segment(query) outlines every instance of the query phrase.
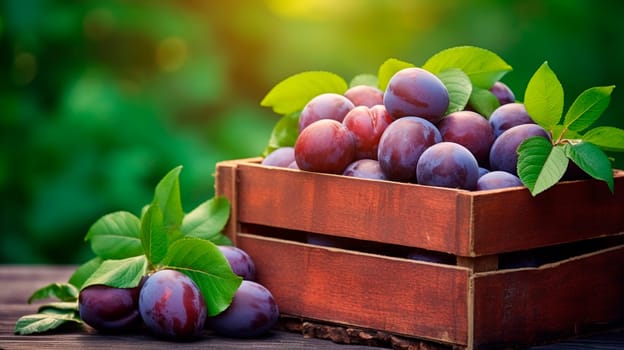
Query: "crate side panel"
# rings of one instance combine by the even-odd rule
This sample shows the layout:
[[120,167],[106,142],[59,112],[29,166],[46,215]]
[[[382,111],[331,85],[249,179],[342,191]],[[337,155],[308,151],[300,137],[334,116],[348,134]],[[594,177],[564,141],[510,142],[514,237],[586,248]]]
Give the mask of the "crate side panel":
[[382,181],[374,181],[322,174],[248,165],[240,165],[238,169],[238,211],[238,219],[243,222],[310,232],[322,233],[345,237],[396,244],[465,255],[469,248],[468,234],[457,237],[456,220],[456,191]]
[[556,244],[571,242],[624,232],[624,172],[616,170],[615,181],[615,193],[611,193],[604,182],[593,180],[568,182],[559,184],[532,198],[528,190],[497,191],[474,195],[473,204],[474,250],[476,255],[490,254],[528,249]]
[[250,254],[257,266],[258,280],[273,293],[282,313],[301,317],[386,331],[456,344],[465,345],[467,341],[468,316],[467,295],[469,270],[456,267],[423,263],[321,247],[245,234],[240,234],[238,238],[239,246]]
[[595,331],[624,322],[624,256],[624,245],[621,245],[535,269],[521,269],[477,274],[473,277],[474,289],[474,331],[475,349],[481,346],[533,344],[543,341],[550,341]]

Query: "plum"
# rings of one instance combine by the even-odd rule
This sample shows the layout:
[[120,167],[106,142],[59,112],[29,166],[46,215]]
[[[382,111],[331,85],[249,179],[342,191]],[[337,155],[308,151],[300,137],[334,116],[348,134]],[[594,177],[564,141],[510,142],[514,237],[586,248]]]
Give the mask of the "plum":
[[243,280],[235,294],[229,307],[216,316],[208,317],[206,321],[207,328],[212,329],[218,333],[229,337],[244,338],[258,337],[268,332],[275,324],[279,317],[279,309],[271,292],[265,286],[253,281]]
[[415,116],[423,118],[435,123],[445,115],[449,105],[449,94],[447,88],[439,78],[430,72],[421,68],[413,67],[402,69],[393,75],[389,81],[385,92],[383,102],[391,116],[396,119],[407,116]]
[[476,159],[468,149],[457,143],[444,141],[433,145],[423,152],[417,164],[416,173],[418,183],[424,185],[473,190],[476,188],[477,182],[479,175],[479,167]]
[[190,277],[176,270],[167,269],[157,271],[148,277],[140,290],[139,299],[139,311],[147,329],[156,336],[176,340],[192,339],[199,336],[203,330],[207,314],[205,301],[198,287]]
[[81,290],[79,294],[79,314],[81,319],[88,325],[95,329],[102,331],[119,331],[132,329],[138,327],[141,323],[141,319],[138,307],[139,293],[139,287],[129,288],[117,288],[104,285],[91,285]]

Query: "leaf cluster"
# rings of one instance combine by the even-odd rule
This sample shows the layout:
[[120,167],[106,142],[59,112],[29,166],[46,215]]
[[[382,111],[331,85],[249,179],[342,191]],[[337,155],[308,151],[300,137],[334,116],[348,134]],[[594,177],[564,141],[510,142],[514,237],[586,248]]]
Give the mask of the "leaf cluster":
[[605,182],[612,193],[614,190],[613,168],[610,160],[603,151],[624,152],[624,130],[608,126],[601,126],[590,128],[600,117],[609,105],[611,94],[615,86],[601,86],[589,88],[580,94],[564,114],[564,90],[557,76],[545,61],[532,76],[525,91],[524,102],[527,111],[533,120],[549,132],[551,140],[535,137],[526,140],[518,147],[518,174],[522,181],[529,189],[534,196],[553,186],[561,180],[570,167],[570,161],[591,177]]
[[[603,86],[591,88],[581,93],[564,115],[564,101],[563,88],[556,76],[545,62],[532,77],[526,88],[524,103],[531,118],[550,133],[551,141],[528,139],[519,148],[518,175],[534,196],[549,188],[561,180],[571,161],[589,176],[606,182],[613,193],[613,172],[610,160],[603,151],[624,152],[624,130],[608,126],[602,126],[589,129],[598,119],[608,106],[614,86]],[[350,87],[363,84],[377,87],[384,92],[393,74],[405,68],[416,67],[411,63],[390,57],[380,65],[376,75],[362,74],[354,77],[349,84],[341,77],[333,73],[324,71],[312,71],[296,74],[285,79],[273,87],[261,102],[261,106],[269,107],[282,116],[275,125],[263,154],[265,156],[277,148],[294,145],[298,135],[298,119],[301,111],[309,100],[322,93],[343,93]],[[487,118],[499,105],[498,100],[489,89],[513,68],[493,52],[474,46],[459,46],[443,50],[427,59],[421,67],[436,75],[445,85],[449,93],[449,106],[446,114],[465,109],[467,105]]]
[[15,324],[15,334],[29,334],[48,331],[68,322],[81,323],[78,311],[78,299],[79,291],[91,285],[104,285],[120,288],[132,288],[138,286],[143,277],[161,269],[174,269],[186,274],[197,284],[205,300],[209,315],[216,315],[228,307],[242,279],[233,273],[228,262],[216,245],[231,245],[230,240],[221,233],[231,213],[229,202],[225,197],[215,197],[204,202],[188,213],[184,213],[180,197],[179,176],[182,166],[173,169],[159,181],[155,189],[152,202],[143,208],[140,217],[126,211],[118,211],[103,216],[91,226],[85,237],[96,256],[77,268],[66,283],[55,283],[45,286],[34,292],[28,302],[54,297],[61,301],[40,306],[37,314],[23,316]]
[[[361,74],[354,77],[348,84],[344,78],[334,73],[325,71],[309,71],[296,74],[286,78],[274,86],[261,101],[260,105],[272,108],[274,112],[281,115],[272,132],[263,154],[266,155],[277,148],[285,146],[293,146],[298,135],[298,120],[300,112],[312,98],[323,93],[335,93],[342,94],[350,87],[358,85],[370,85],[385,91],[390,78],[401,69],[417,66],[415,64],[390,57],[380,65],[376,74]],[[513,68],[496,54],[488,50],[472,46],[458,46],[441,51],[428,59],[421,67],[438,76],[448,89],[450,102],[447,113],[463,110],[468,103],[477,111],[488,117],[499,105],[498,100],[488,89]]]

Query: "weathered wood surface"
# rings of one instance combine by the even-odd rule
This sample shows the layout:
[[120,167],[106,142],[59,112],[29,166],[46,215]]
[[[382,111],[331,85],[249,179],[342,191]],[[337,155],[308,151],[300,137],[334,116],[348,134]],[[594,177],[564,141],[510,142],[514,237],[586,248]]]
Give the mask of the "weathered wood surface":
[[[332,335],[349,333],[345,330],[309,323],[303,325],[302,333],[286,332],[274,329],[269,336],[261,339],[242,340],[213,337],[207,337],[198,341],[187,343],[175,343],[158,340],[144,334],[110,335],[101,335],[84,328],[75,328],[50,334],[30,336],[18,336],[13,333],[15,322],[19,317],[36,311],[38,304],[28,305],[26,300],[34,290],[49,283],[66,281],[73,270],[74,266],[0,266],[0,349],[6,350],[21,349],[135,349],[169,349],[173,348],[184,349],[325,349],[366,350],[374,348],[367,346],[337,344],[331,341],[305,337],[301,334],[332,339]],[[533,347],[532,350],[573,350],[583,349],[606,350],[624,349],[624,329],[587,338],[576,339],[554,344]],[[419,344],[410,349],[434,349],[430,346]]]
[[27,304],[28,297],[38,288],[53,282],[65,282],[76,267],[6,266],[0,266],[0,349],[4,350],[33,349],[113,349],[117,350],[126,349],[138,350],[143,349],[293,349],[371,349],[371,347],[354,345],[339,345],[327,340],[303,338],[302,334],[275,330],[271,332],[268,336],[261,339],[242,340],[211,336],[207,336],[197,341],[182,343],[176,343],[156,339],[146,334],[102,335],[85,328],[76,327],[60,332],[42,335],[32,335],[26,336],[14,335],[14,326],[17,319],[23,315],[35,313],[40,303]]

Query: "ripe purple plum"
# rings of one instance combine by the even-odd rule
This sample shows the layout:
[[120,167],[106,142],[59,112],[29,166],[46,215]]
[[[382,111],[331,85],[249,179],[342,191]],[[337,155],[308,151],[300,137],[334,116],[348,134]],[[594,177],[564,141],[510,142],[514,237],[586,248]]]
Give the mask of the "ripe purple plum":
[[340,122],[330,119],[322,119],[311,124],[300,133],[295,144],[295,159],[298,167],[302,170],[327,173],[341,174],[348,165],[355,160],[355,141],[351,132]]
[[430,147],[423,152],[418,162],[416,170],[417,180],[419,184],[433,186],[474,190],[476,186],[479,175],[479,167],[476,159],[467,148],[459,144],[452,142],[440,142]]
[[314,97],[305,105],[300,114],[299,118],[298,127],[300,132],[309,125],[316,121],[323,119],[332,119],[341,122],[349,111],[355,107],[352,101],[343,95],[335,93],[325,93]]
[[491,148],[489,157],[491,170],[500,170],[505,171],[517,176],[517,166],[518,156],[517,149],[522,142],[529,137],[538,136],[546,138],[550,141],[550,136],[547,131],[537,124],[522,124],[510,128],[505,131],[496,138]]
[[229,307],[219,314],[215,316],[206,318],[206,327],[212,329],[218,333],[229,337],[244,338],[251,338],[260,336],[266,333],[274,326],[278,319],[279,315],[279,309],[271,292],[264,286],[256,282],[243,280],[235,294]]
[[241,277],[246,280],[255,280],[256,274],[256,269],[255,264],[247,252],[237,247],[231,246],[219,245],[218,248],[223,254],[235,274]]
[[489,90],[494,94],[498,100],[501,106],[506,104],[515,102],[515,95],[509,86],[504,83],[500,81],[496,81],[493,85]]
[[262,160],[261,164],[265,165],[281,167],[288,167],[289,164],[295,160],[294,153],[294,147],[284,146],[274,150],[270,153]]
[[363,178],[382,180],[387,180],[386,176],[382,170],[377,160],[369,159],[359,159],[347,166],[342,175]]
[[198,287],[190,277],[178,271],[167,269],[157,271],[148,277],[140,290],[139,299],[139,311],[147,329],[156,336],[176,340],[192,339],[200,335],[204,327],[207,314],[205,301]]
[[433,74],[421,68],[413,67],[403,69],[394,74],[389,81],[384,96],[384,104],[391,116],[395,119],[407,116],[417,116],[428,120],[435,123],[445,115],[449,105],[449,94],[447,88],[440,79]]
[[468,149],[476,158],[480,166],[487,167],[489,160],[489,151],[495,137],[492,128],[485,117],[473,111],[458,111],[447,115],[443,119],[438,122],[437,126],[442,136],[443,141],[454,142],[462,145]]
[[384,173],[389,180],[405,182],[416,182],[416,167],[418,160],[423,152],[429,147],[437,143],[442,141],[441,134],[434,124],[425,119],[418,117],[408,116],[393,121],[385,130],[380,139],[378,149],[378,161]]
[[344,94],[355,106],[364,106],[371,107],[383,104],[383,97],[384,93],[379,89],[375,87],[366,85],[357,85],[348,89]]
[[137,328],[141,323],[138,305],[139,295],[139,287],[131,288],[118,288],[102,285],[93,285],[87,287],[80,291],[79,296],[79,310],[80,318],[88,325],[97,330],[106,332],[127,330]]
[[491,113],[489,120],[489,122],[496,138],[503,132],[511,127],[523,124],[535,124],[527,112],[524,104],[522,103],[513,102],[500,106]]
[[352,133],[355,143],[355,159],[377,159],[377,153],[379,140],[385,129],[393,120],[383,105],[376,105],[372,107],[358,106],[351,110],[345,117],[342,124]]
[[504,188],[520,186],[523,186],[523,184],[519,177],[506,171],[493,171],[483,175],[478,179],[477,183],[476,190],[486,190]]
[[484,175],[489,172],[490,172],[490,170],[484,167],[479,167],[479,177],[483,176]]

